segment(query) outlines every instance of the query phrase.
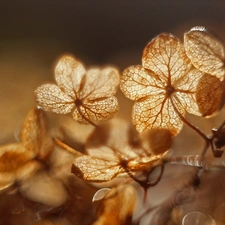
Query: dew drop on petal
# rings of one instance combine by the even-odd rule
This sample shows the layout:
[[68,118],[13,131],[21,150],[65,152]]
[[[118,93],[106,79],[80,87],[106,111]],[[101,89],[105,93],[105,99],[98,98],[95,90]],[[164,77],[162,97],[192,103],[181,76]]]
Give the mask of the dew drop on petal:
[[94,195],[92,199],[92,202],[98,201],[104,198],[107,193],[112,189],[109,188],[101,188],[103,189],[99,189]]
[[182,225],[216,225],[216,223],[214,219],[210,216],[197,211],[192,211],[194,212],[191,212],[185,215],[182,220]]

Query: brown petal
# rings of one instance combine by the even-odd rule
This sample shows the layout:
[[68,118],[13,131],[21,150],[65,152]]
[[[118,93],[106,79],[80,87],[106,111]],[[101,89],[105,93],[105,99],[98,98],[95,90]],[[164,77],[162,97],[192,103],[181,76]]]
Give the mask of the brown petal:
[[14,172],[22,166],[28,161],[33,158],[33,153],[31,152],[27,152],[24,147],[20,144],[14,143],[16,144],[10,144],[3,146],[0,147],[0,172]]
[[220,79],[214,76],[205,73],[199,81],[197,88],[196,95],[196,99],[199,109],[200,113],[205,117],[208,117],[213,115],[217,112],[223,107],[224,103],[224,82],[221,82]]

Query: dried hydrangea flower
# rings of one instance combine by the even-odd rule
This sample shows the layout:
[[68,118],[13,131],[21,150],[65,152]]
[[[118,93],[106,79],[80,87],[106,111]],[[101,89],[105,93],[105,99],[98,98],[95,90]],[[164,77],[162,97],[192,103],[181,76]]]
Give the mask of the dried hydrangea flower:
[[[149,147],[150,146],[143,147],[144,137],[141,138],[130,125],[130,124],[121,119],[115,118],[97,127],[90,136],[86,144],[86,149],[87,155],[77,155],[72,166],[72,172],[79,177],[88,181],[96,181],[100,182],[110,180],[118,176],[127,174],[135,180],[134,175],[145,172],[150,173],[153,167],[161,165],[163,157],[166,155],[171,145],[167,145],[167,149],[163,146],[159,146],[157,141],[151,145],[161,148],[155,155]],[[63,148],[70,152],[72,151],[66,148],[65,145],[58,144]]]
[[72,57],[68,56],[63,56],[59,61],[55,69],[55,78],[57,85],[51,84],[45,84],[37,88],[35,92],[36,96],[36,100],[41,107],[45,110],[54,112],[60,114],[66,114],[71,112],[74,119],[82,123],[90,123],[94,125],[99,121],[107,120],[113,117],[118,110],[118,101],[114,96],[117,90],[119,83],[119,76],[118,71],[114,68],[108,67],[102,70],[97,68],[88,70],[87,72],[81,63]]
[[76,158],[73,163],[71,171],[77,176],[84,180],[88,181],[97,182],[101,182],[108,181],[118,176],[124,175],[126,174],[130,175],[134,173],[137,173],[145,171],[150,171],[153,167],[161,164],[161,159],[165,156],[167,152],[162,153],[157,155],[150,154],[146,154],[144,151],[140,152],[117,150],[104,146],[93,149],[87,149],[88,155],[84,155]]
[[[42,110],[36,109],[32,109],[28,114],[23,124],[20,135],[20,141],[22,142],[9,144],[0,147],[0,191],[10,186],[15,182],[25,180],[30,177],[39,169],[40,169],[41,165],[35,158],[44,158],[49,152],[48,146],[51,149],[51,145],[46,146],[46,141],[47,135],[44,117]],[[45,153],[42,151],[46,150]]]
[[192,66],[190,60],[185,53],[184,47],[183,46],[178,39],[170,34],[161,34],[151,41],[144,49],[142,60],[142,65],[132,66],[126,69],[123,73],[121,79],[121,89],[127,98],[135,101],[132,114],[133,123],[138,131],[142,132],[154,129],[169,129],[173,136],[174,135],[178,134],[182,128],[183,124],[181,117],[184,117],[185,113],[188,112],[197,115],[201,115],[198,108],[195,94],[199,79],[202,77],[203,73],[196,69],[191,69]]
[[213,75],[222,80],[224,79],[225,72],[225,68],[224,64],[225,60],[225,50],[223,44],[216,38],[209,33],[208,33],[204,27],[194,27],[188,32],[184,34],[184,45],[187,56],[189,57],[193,65],[198,69],[203,72],[208,74]]
[[207,117],[212,116],[222,108],[224,104],[224,81],[225,69],[224,65],[225,59],[225,51],[224,47],[220,41],[206,31],[205,27],[194,27],[188,32],[184,34],[184,45],[187,55],[190,59],[192,63],[196,68],[205,73],[199,82],[197,89],[196,96],[196,100],[200,111],[203,117]]

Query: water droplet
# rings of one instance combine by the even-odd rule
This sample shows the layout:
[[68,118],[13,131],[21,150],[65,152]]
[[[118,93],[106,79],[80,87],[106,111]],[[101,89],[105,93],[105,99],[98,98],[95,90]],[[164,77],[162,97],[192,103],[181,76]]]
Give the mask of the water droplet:
[[216,225],[216,223],[214,219],[210,216],[197,211],[196,211],[189,213],[184,216],[182,220],[182,225]]

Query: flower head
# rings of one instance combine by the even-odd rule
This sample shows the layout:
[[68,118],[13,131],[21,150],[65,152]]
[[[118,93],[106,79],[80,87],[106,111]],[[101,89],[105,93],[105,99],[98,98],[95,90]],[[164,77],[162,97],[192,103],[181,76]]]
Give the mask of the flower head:
[[51,84],[45,84],[37,88],[35,92],[38,104],[45,110],[54,112],[60,114],[66,114],[71,112],[74,119],[83,123],[90,123],[94,124],[96,122],[106,120],[112,118],[114,114],[118,111],[118,100],[113,96],[116,92],[119,84],[119,75],[116,69],[109,67],[102,70],[97,69],[91,69],[86,72],[83,66],[80,62],[69,56],[63,56],[59,61],[55,69],[55,78],[57,85]]
[[34,172],[41,168],[41,164],[35,159],[37,158],[42,159],[46,157],[52,149],[52,145],[47,144],[47,138],[49,142],[46,128],[46,124],[44,118],[43,112],[38,109],[32,109],[28,114],[23,124],[20,135],[20,142],[16,143],[8,144],[0,147],[0,191],[12,185],[16,181],[20,181],[25,179],[29,177],[34,174]]
[[201,115],[198,108],[195,95],[198,82],[203,73],[196,69],[192,69],[192,64],[186,54],[183,46],[178,39],[170,34],[161,34],[151,41],[144,49],[142,60],[142,65],[132,66],[126,69],[123,73],[121,79],[121,89],[125,96],[135,101],[132,116],[133,122],[139,132],[155,129],[169,129],[172,134],[175,135],[181,130],[183,124],[181,118],[187,112],[197,115]]
[[200,111],[203,117],[208,117],[214,115],[223,107],[224,103],[224,87],[225,65],[224,67],[225,59],[225,51],[224,47],[220,41],[212,35],[206,31],[205,27],[194,27],[188,32],[184,34],[184,45],[187,56],[189,57],[193,65],[199,70],[205,73],[200,80],[197,88],[196,95],[196,100]]

